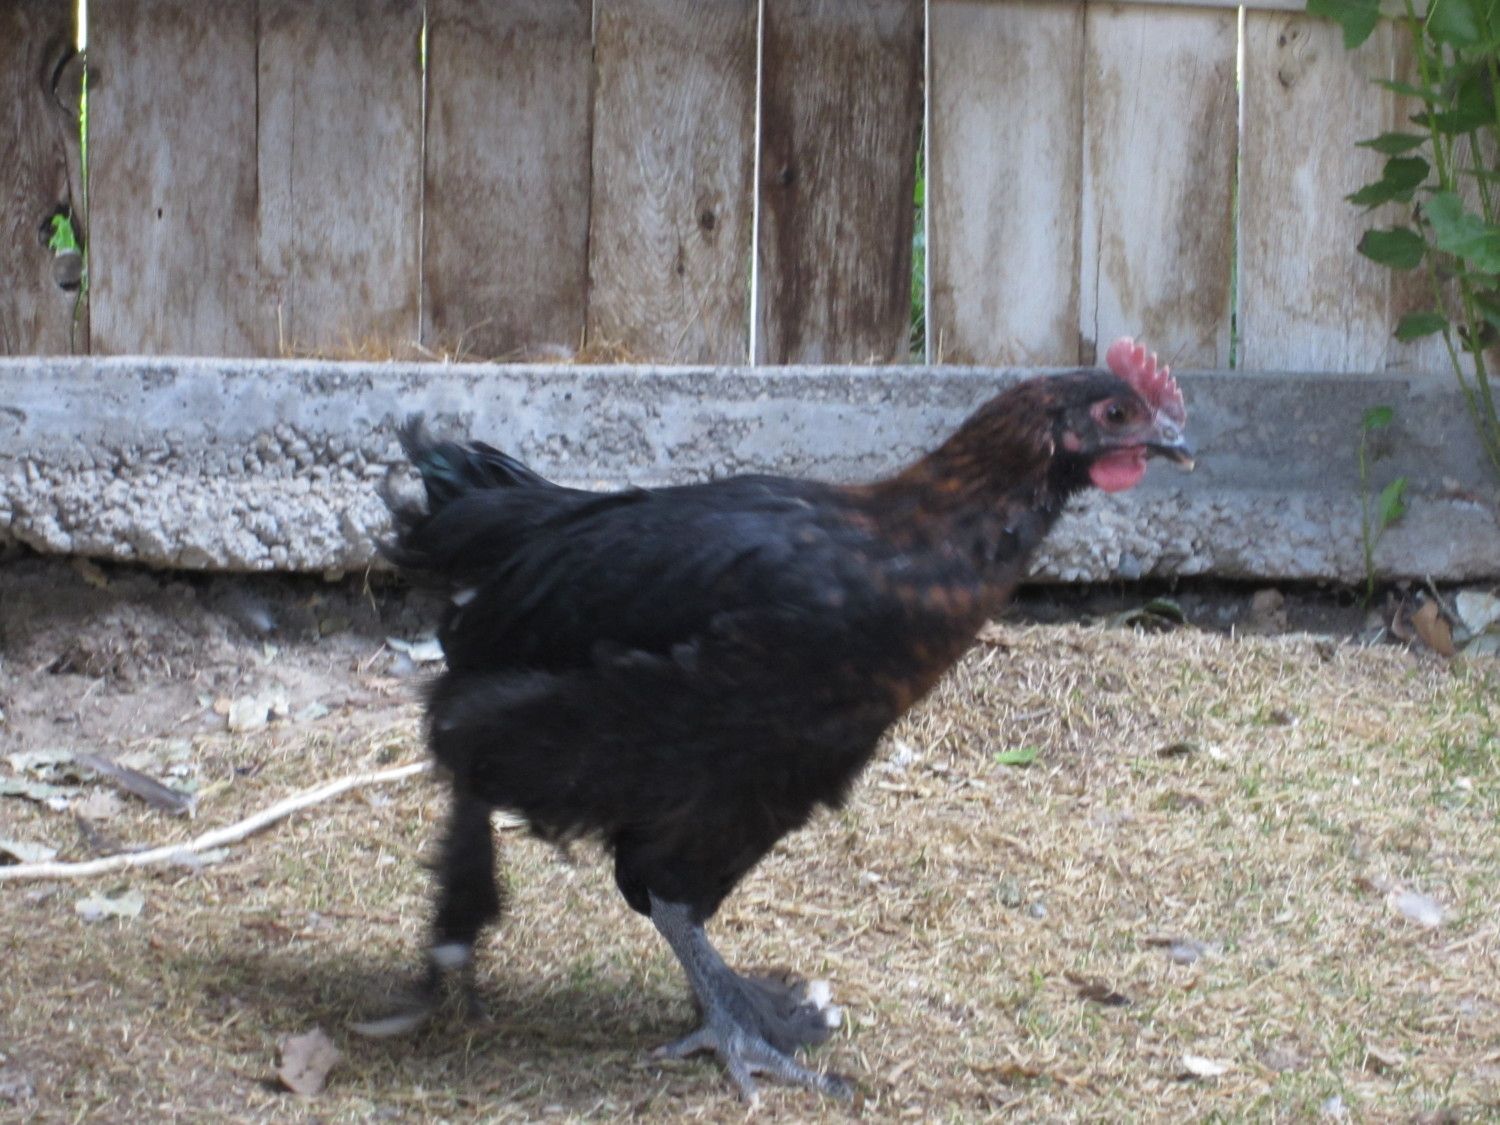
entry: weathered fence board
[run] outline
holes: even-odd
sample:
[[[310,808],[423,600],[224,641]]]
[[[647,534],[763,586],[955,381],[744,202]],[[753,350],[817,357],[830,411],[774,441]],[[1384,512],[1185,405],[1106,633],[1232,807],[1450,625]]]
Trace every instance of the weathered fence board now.
[[[93,0],[90,6],[90,69],[96,76],[90,98],[91,247],[89,256],[92,351],[103,354],[124,352],[237,356],[277,354],[274,315],[261,285],[256,243],[256,2],[241,0],[205,5],[194,0]]]
[[[1200,368],[1227,367],[1230,343],[1230,283],[1233,253],[1232,201],[1237,140],[1236,67],[1237,13],[1227,10],[1156,9],[1095,4],[1087,9],[1084,166],[1081,214],[1080,361],[1099,362],[1112,339],[1137,334],[1174,363]]]
[[[591,60],[589,0],[528,0],[484,5],[460,0],[428,0],[429,93],[425,176],[424,343],[473,357],[545,355],[577,349],[584,335],[588,258]]]
[[[0,280],[0,355],[55,354],[87,349],[87,323],[73,327],[75,294],[58,288],[43,229],[58,206],[81,210],[81,200],[74,188],[77,125],[67,110],[78,100],[60,87],[65,75],[76,83],[78,71],[63,68],[73,49],[73,16],[69,7],[52,0],[12,0],[0,6]]]
[[[758,266],[757,359],[770,364],[897,360],[908,352],[910,263],[916,152],[922,110],[923,10],[922,0],[764,0]]]
[[[933,0],[929,15],[931,104],[926,195],[929,227],[928,260],[930,358],[936,362],[1066,366],[1078,361],[1079,288],[1078,225],[1082,156],[1084,7],[1079,3],[1038,0],[1000,4],[985,0]]]
[[[1362,231],[1400,212],[1362,216],[1341,197],[1378,173],[1380,157],[1352,145],[1397,123],[1411,109],[1367,81],[1406,69],[1391,25],[1350,56],[1333,25],[1285,9],[1303,0],[1259,0],[1241,18],[1230,0],[509,0],[221,0],[93,0],[92,333],[51,281],[31,194],[68,195],[67,158],[45,134],[69,134],[37,74],[42,41],[66,41],[67,0],[12,0],[2,8],[0,191],[7,229],[0,267],[24,283],[0,298],[0,349],[61,350],[66,329],[92,350],[237,355],[372,353],[413,340],[467,357],[554,359],[592,342],[595,356],[702,363],[891,361],[908,355],[913,171],[925,97],[927,109],[927,357],[936,361],[1041,365],[1091,361],[1116,333],[1139,333],[1181,366],[1426,371],[1446,364],[1439,340],[1400,346],[1389,336],[1396,317],[1432,301],[1421,275],[1393,275],[1353,253]],[[1237,161],[1235,53],[1245,58]],[[426,90],[417,42],[428,21]]]
[[[596,7],[595,58],[596,70],[588,337],[591,346],[670,362],[739,363],[748,356],[756,72],[757,0],[600,0]]]
[[[1342,197],[1380,175],[1382,157],[1353,145],[1390,127],[1394,101],[1371,87],[1370,78],[1393,76],[1392,27],[1383,24],[1358,52],[1346,52],[1335,25],[1300,15],[1246,12],[1239,303],[1242,366],[1264,370],[1384,371],[1390,359],[1390,271],[1357,255],[1353,249],[1370,221]]]
[[[258,241],[261,263],[275,299],[280,347],[296,351],[362,348],[370,342],[411,341],[418,331],[421,119],[420,0],[260,0],[258,175],[259,190]]]

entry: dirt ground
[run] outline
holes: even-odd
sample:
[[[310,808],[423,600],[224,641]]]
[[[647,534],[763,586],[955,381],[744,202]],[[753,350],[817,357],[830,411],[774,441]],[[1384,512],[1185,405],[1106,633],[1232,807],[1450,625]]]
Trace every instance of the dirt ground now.
[[[1249,590],[1176,591],[1189,625],[1153,631],[1140,591],[1036,592],[887,740],[849,805],[785,841],[730,900],[710,930],[732,964],[787,967],[830,982],[846,1020],[812,1064],[853,1077],[861,1093],[851,1106],[763,1083],[760,1116],[769,1119],[1497,1121],[1500,1106],[1500,662],[1353,642],[1366,618],[1347,598],[1310,592],[1252,609]],[[511,917],[485,946],[479,981],[490,1019],[475,1023],[449,1011],[410,1039],[363,1041],[347,1025],[378,1013],[415,967],[427,915],[425,865],[444,812],[441,790],[427,777],[352,791],[200,860],[79,880],[0,881],[0,1121],[743,1119],[745,1113],[713,1062],[653,1063],[648,1048],[685,1031],[693,1015],[669,951],[615,894],[607,864],[586,847],[566,859],[514,829],[501,832],[514,893]],[[417,641],[436,616],[426,598],[382,583],[164,575],[18,556],[0,565],[0,846],[53,848],[61,861],[186,840],[342,775],[422,760],[417,689],[434,667]],[[278,1042],[319,1027],[342,1053],[320,1094],[297,1096],[277,1082]],[[192,818],[168,814],[75,763],[79,752],[102,754],[195,798]]]

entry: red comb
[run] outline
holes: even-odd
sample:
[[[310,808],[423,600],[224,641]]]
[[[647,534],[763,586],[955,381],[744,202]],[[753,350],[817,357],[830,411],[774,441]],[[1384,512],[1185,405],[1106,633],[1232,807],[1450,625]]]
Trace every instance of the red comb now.
[[[1169,366],[1163,365],[1158,368],[1157,356],[1129,337],[1122,337],[1111,345],[1106,354],[1106,363],[1112,372],[1130,384],[1147,403],[1181,426],[1186,422],[1185,404],[1177,383],[1171,376]]]

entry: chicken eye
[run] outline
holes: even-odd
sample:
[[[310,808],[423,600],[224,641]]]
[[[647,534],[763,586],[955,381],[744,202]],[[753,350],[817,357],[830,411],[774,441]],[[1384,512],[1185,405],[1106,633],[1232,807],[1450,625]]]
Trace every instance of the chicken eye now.
[[[1107,422],[1113,425],[1119,425],[1124,423],[1127,418],[1127,412],[1123,406],[1117,403],[1112,403],[1107,408],[1105,412],[1105,417]]]

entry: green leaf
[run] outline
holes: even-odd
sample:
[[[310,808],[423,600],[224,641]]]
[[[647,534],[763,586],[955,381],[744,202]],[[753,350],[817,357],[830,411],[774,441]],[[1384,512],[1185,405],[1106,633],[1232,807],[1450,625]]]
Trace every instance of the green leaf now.
[[[1366,147],[1384,155],[1392,156],[1402,154],[1418,147],[1426,141],[1426,136],[1418,134],[1391,132],[1368,140],[1357,142],[1357,147]]]
[[[995,763],[1002,765],[1027,766],[1033,763],[1039,755],[1039,749],[1034,746],[1024,746],[1015,749],[999,752],[994,755]]]
[[[1426,179],[1430,171],[1430,166],[1427,160],[1421,157],[1397,156],[1387,160],[1382,176],[1383,180],[1394,184],[1403,190],[1413,189],[1421,185]]]
[[[1451,101],[1452,108],[1432,114],[1416,114],[1412,120],[1441,133],[1453,135],[1465,133],[1496,122],[1494,91],[1487,71],[1479,67],[1471,67],[1459,79]]]
[[[1307,13],[1333,20],[1342,28],[1344,46],[1348,49],[1356,48],[1368,39],[1377,25],[1380,15],[1380,0],[1308,0]]]
[[[1368,230],[1361,239],[1357,248],[1360,253],[1373,261],[1397,270],[1410,270],[1419,265],[1426,250],[1426,244],[1418,233],[1408,228],[1400,227],[1387,230]]]
[[[1479,17],[1472,0],[1431,0],[1428,8],[1427,31],[1435,41],[1457,47],[1467,47],[1477,45],[1481,40]]]
[[[1383,179],[1371,183],[1344,197],[1347,202],[1368,210],[1396,200],[1401,195],[1401,188]]]
[[[1423,157],[1397,156],[1387,160],[1380,180],[1366,186],[1346,197],[1348,201],[1368,209],[1395,200],[1410,201],[1417,187],[1425,181],[1430,171],[1430,165]]]
[[[1438,89],[1414,84],[1397,80],[1382,79],[1376,80],[1374,84],[1388,91],[1401,95],[1416,98],[1423,101],[1438,100],[1442,97],[1442,92]]]
[[[1396,338],[1404,343],[1428,336],[1441,331],[1447,327],[1448,319],[1439,313],[1430,311],[1410,312],[1401,317],[1395,331]]]
[[[1383,530],[1399,520],[1406,512],[1404,494],[1407,487],[1407,478],[1403,476],[1391,481],[1380,493],[1378,504],[1379,527]]]
[[[1479,289],[1474,292],[1474,300],[1483,320],[1492,327],[1500,329],[1500,294],[1493,290]]]
[[[54,214],[51,220],[51,226],[52,232],[48,241],[48,249],[55,253],[60,253],[68,251],[76,251],[80,250],[72,222],[66,214]]]
[[[1385,428],[1391,424],[1394,419],[1394,409],[1387,405],[1378,405],[1365,410],[1361,424],[1364,431],[1368,433]]]
[[[1423,212],[1432,228],[1436,247],[1459,258],[1470,268],[1489,274],[1500,274],[1500,227],[1486,222],[1479,216],[1465,210],[1462,199],[1453,192],[1438,192],[1428,202]]]

